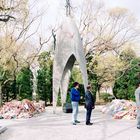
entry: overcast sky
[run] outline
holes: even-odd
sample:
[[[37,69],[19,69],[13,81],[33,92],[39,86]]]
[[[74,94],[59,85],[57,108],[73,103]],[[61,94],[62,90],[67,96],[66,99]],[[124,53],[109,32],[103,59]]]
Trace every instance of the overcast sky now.
[[[128,8],[130,11],[136,15],[136,17],[140,18],[140,5],[138,1],[139,0],[95,0],[98,1],[103,1],[105,3],[106,7],[113,8],[111,7],[116,7],[116,6]],[[37,2],[37,4],[36,4],[38,8],[37,8],[38,10],[49,9],[46,11],[49,11],[49,16],[54,15],[54,16],[58,14],[56,13],[60,13],[63,9],[64,11],[65,1],[67,0],[36,0]],[[83,0],[71,0],[72,6],[75,7],[79,7],[82,3]]]
[[[37,33],[45,38],[50,34],[51,30],[57,23],[61,21],[63,15],[64,17],[65,13],[65,4],[66,0],[30,0],[30,4],[31,3],[34,1],[36,1],[33,7],[32,12],[33,15],[36,15],[37,13],[44,12],[44,14],[41,19],[40,17],[39,20],[35,22],[33,28],[32,26],[31,31],[35,30],[36,29],[39,22],[41,21],[41,27]],[[139,0],[95,0],[98,1],[103,1],[106,7],[108,8],[119,7],[123,7],[129,9],[135,16],[139,21],[140,19],[140,5],[138,1]],[[72,6],[76,8],[75,9],[78,9],[82,3],[83,0],[71,0]],[[33,41],[34,40],[35,43],[36,41],[38,36],[34,37]],[[76,10],[75,10],[75,12],[79,12]]]
[[[64,14],[65,10],[65,1],[67,0],[36,0],[35,6],[36,5],[33,9],[35,9],[31,12],[35,15],[37,13],[45,11],[44,12],[44,16],[42,16],[42,19],[38,19],[42,21],[42,29],[41,33],[45,31],[49,28],[51,28],[51,24],[53,26],[57,24],[57,22],[59,22],[61,18]],[[96,0],[99,1],[103,1],[105,3],[106,7],[110,8],[117,7],[123,7],[129,9],[140,21],[140,3],[139,5],[138,0]],[[72,6],[77,8],[78,9],[82,3],[83,0],[71,0]],[[31,0],[29,1],[33,1],[35,0]],[[78,12],[77,10],[76,12]]]
[[[104,0],[106,4],[110,7],[112,7],[119,6],[127,8],[131,10],[131,12],[135,14],[137,18],[140,18],[140,5],[138,0]]]

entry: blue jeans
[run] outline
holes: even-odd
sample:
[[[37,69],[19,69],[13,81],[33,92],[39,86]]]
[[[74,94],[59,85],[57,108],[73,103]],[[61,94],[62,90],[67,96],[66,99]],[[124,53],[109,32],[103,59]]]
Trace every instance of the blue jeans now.
[[[74,124],[77,119],[78,113],[78,104],[80,103],[72,101],[72,111],[73,109],[72,114],[72,121]]]

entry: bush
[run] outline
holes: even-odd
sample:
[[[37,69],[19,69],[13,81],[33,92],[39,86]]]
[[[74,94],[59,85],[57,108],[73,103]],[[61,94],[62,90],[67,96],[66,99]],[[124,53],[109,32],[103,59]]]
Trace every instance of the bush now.
[[[37,92],[40,100],[41,100],[45,101],[45,105],[47,105],[47,103],[51,104],[52,102],[52,84],[53,68],[53,61],[51,59],[51,54],[48,52],[44,52],[41,54],[40,55],[38,60],[40,65],[40,69],[38,70],[37,81]]]
[[[29,67],[23,67],[19,73],[18,72],[17,79],[17,84],[18,88],[17,86],[18,92],[18,98],[19,100],[26,99],[32,100],[33,83],[33,76],[32,72]]]
[[[69,88],[66,99],[66,103],[71,103],[71,99],[70,94],[71,90]]]
[[[116,80],[114,85],[113,92],[115,97],[119,99],[133,100],[134,102],[135,98],[134,94],[136,87],[138,80],[139,82],[140,76],[140,59],[133,59],[129,68],[125,73],[120,73],[120,78]]]
[[[101,95],[101,99],[102,99],[106,102],[111,102],[114,98],[114,96],[108,93],[102,93]]]
[[[57,106],[61,106],[62,105],[61,100],[61,96],[59,91],[57,102]]]

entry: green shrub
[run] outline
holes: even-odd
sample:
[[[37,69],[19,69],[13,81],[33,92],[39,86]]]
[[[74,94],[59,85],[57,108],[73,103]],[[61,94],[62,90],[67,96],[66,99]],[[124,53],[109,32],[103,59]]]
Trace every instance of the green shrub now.
[[[61,100],[61,96],[59,91],[57,102],[57,106],[61,106],[62,105]]]
[[[17,95],[19,100],[26,99],[32,100],[33,83],[33,76],[32,72],[29,67],[23,67],[20,71],[17,76],[17,81],[16,81],[17,83],[18,95]]]
[[[101,93],[101,99],[102,99],[106,102],[111,102],[114,98],[114,96],[108,93]]]
[[[138,80],[139,82],[140,76],[140,59],[136,58],[138,59],[133,59],[133,61],[132,61],[130,66],[129,67],[129,68],[125,73],[121,72],[119,76],[120,78],[116,80],[114,85],[113,92],[115,97],[119,99],[134,100],[135,100],[134,92],[135,92],[136,87]]]

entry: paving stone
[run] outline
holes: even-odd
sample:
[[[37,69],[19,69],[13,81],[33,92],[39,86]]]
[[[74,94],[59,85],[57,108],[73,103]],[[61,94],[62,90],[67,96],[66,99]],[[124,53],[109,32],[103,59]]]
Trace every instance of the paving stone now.
[[[97,106],[95,110],[92,112],[92,116],[91,121],[94,124],[91,126],[86,126],[85,123],[85,113],[86,113],[84,108],[83,106],[79,108],[79,112],[78,119],[81,123],[76,125],[77,126],[73,126],[71,122],[71,113],[64,113],[62,112],[62,108],[58,108],[56,114],[53,114],[53,110],[51,106],[46,108],[46,112],[44,113],[40,116],[28,119],[8,120],[0,120],[0,123],[8,128],[5,132],[0,135],[0,140],[139,140],[140,136],[140,131],[136,127],[136,120],[116,120],[111,118],[113,117],[108,116],[100,111],[100,107]]]

